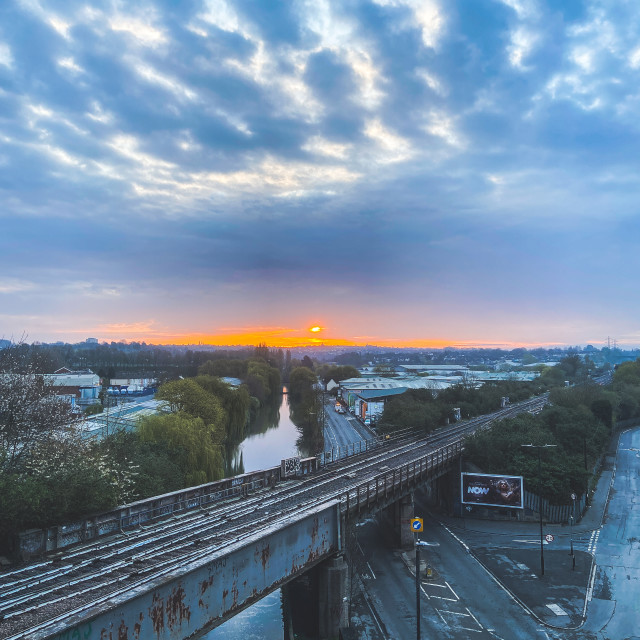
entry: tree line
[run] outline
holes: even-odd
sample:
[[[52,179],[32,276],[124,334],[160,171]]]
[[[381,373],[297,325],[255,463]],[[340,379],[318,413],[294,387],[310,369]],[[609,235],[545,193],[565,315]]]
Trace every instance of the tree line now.
[[[465,444],[465,459],[486,473],[523,475],[526,489],[538,493],[538,459],[520,445],[525,444],[549,444],[557,446],[545,450],[541,460],[541,483],[543,496],[553,504],[571,504],[570,494],[584,495],[589,492],[594,478],[592,474],[595,465],[606,449],[613,429],[617,421],[640,418],[640,360],[619,365],[615,371],[611,385],[601,386],[588,379],[583,379],[571,387],[558,386],[550,390],[551,405],[546,407],[537,415],[526,414],[497,423],[493,428],[470,437]]]
[[[83,422],[71,413],[69,404],[57,396],[33,363],[25,362],[24,350],[11,348],[0,351],[0,554],[14,551],[17,532],[31,528],[43,528],[139,499],[219,479],[224,476],[226,445],[241,441],[251,417],[262,407],[277,399],[282,391],[280,371],[264,360],[265,350],[259,346],[249,358],[221,358],[223,366],[212,360],[203,362],[192,377],[168,381],[159,388],[156,398],[165,401],[171,411],[143,418],[132,432],[117,431],[98,441],[83,438]],[[221,379],[224,367],[242,381],[238,387],[232,387]]]

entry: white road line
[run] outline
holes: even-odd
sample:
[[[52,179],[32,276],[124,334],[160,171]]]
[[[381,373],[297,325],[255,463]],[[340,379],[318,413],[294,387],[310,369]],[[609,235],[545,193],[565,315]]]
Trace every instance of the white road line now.
[[[446,601],[453,602],[458,602],[458,600],[452,598],[448,598],[440,596],[431,595],[430,597]]]
[[[424,594],[427,598],[428,599],[430,600],[431,598],[431,596],[426,592],[422,586],[421,585],[421,589]]]
[[[483,629],[483,627],[482,625],[468,608],[469,607],[465,607],[465,608],[469,614],[471,616],[481,629]]]
[[[451,628],[455,629],[459,629],[468,631],[481,633],[485,630],[483,629],[477,629],[464,627],[456,626],[451,626]]]
[[[459,543],[463,546],[468,553],[470,550],[467,544],[463,541],[457,536],[447,527],[443,524],[442,523],[443,528]]]
[[[426,581],[424,581],[421,583],[430,586],[442,588],[446,589],[447,587],[447,585],[443,585]]]
[[[465,613],[449,611],[447,610],[446,612],[447,614],[460,616],[467,617],[471,617],[469,614]]]
[[[460,600],[459,596],[455,592],[447,581],[445,581],[445,583],[449,589],[450,589],[454,596],[455,596],[456,600]]]
[[[435,611],[437,612],[439,616],[442,620],[444,624],[448,625],[447,621],[444,618],[438,609],[434,607]]]
[[[376,577],[376,576],[369,562],[367,561],[366,563],[368,567],[372,577],[375,581]]]
[[[589,580],[587,592],[587,596],[585,600],[585,604],[583,614],[583,617],[586,612],[587,603],[591,601],[594,587],[595,576],[596,564],[594,559],[592,565],[591,572]]]

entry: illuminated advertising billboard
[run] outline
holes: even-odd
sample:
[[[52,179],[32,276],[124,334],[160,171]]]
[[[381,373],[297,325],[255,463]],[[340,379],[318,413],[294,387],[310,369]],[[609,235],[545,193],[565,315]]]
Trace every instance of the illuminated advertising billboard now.
[[[467,473],[461,473],[461,495],[463,504],[515,508],[523,509],[523,476],[513,476]]]

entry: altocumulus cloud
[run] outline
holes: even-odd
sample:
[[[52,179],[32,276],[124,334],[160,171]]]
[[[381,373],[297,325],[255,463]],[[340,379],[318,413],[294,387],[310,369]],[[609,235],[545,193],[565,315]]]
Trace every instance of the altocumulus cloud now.
[[[448,316],[473,303],[479,328],[493,326],[505,292],[530,315],[532,299],[541,315],[556,313],[560,300],[578,316],[589,311],[583,297],[590,286],[605,286],[613,300],[631,285],[623,276],[610,284],[625,254],[625,273],[638,272],[638,129],[640,102],[640,7],[632,3],[501,0],[465,2],[426,0],[311,1],[91,2],[42,0],[7,0],[0,5],[0,187],[2,307],[7,310],[0,334],[21,332],[8,318],[50,313],[82,319],[75,329],[109,323],[163,322],[176,328],[183,320],[156,300],[166,290],[195,314],[216,311],[214,322],[239,324],[238,316],[254,314],[250,321],[285,325],[293,309],[349,304],[356,314],[372,287],[395,300],[394,335],[415,337],[444,332]],[[630,317],[619,320],[600,308],[580,340],[596,340],[609,329],[637,336]],[[570,341],[575,322],[555,320],[548,325]],[[535,341],[545,338],[531,328],[509,338]],[[343,324],[342,333],[367,334],[365,327]],[[98,313],[92,305],[103,292],[109,308]],[[313,295],[304,282],[315,281]],[[523,318],[512,310],[512,323]]]

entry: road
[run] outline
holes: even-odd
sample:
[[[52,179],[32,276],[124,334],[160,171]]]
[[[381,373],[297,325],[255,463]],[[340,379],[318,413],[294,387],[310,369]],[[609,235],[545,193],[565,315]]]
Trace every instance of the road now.
[[[348,445],[374,438],[375,434],[370,428],[365,426],[354,416],[348,413],[339,413],[335,411],[335,402],[333,399],[325,400],[325,428],[324,432],[325,440],[325,451],[342,451],[346,452]]]
[[[597,638],[612,640],[640,638],[640,441],[640,427],[621,433],[617,449],[616,463],[613,471],[609,501],[600,531],[594,545],[597,568],[592,597],[587,610],[588,619],[584,629],[595,633]]]
[[[568,563],[571,540],[579,560],[575,570],[587,571],[592,553],[595,559],[595,569],[587,591],[586,622],[577,630],[557,631],[534,622],[520,607],[516,607],[471,556],[462,552],[448,531],[469,546],[481,557],[503,557],[507,549],[511,558],[518,558],[519,552],[528,552],[530,570],[521,578],[532,584],[538,581],[539,566],[536,562],[539,534],[534,523],[444,518],[442,523],[425,519],[426,532],[422,537],[441,546],[428,549],[431,563],[437,570],[439,587],[425,588],[422,622],[426,637],[464,638],[469,637],[535,638],[560,638],[568,640],[635,640],[640,638],[640,469],[640,427],[620,433],[615,456],[608,456],[591,507],[581,522],[571,533],[569,527],[560,525],[545,525],[544,532],[554,534],[554,541],[544,545],[550,591],[533,597],[529,604],[540,601],[534,612],[548,621],[553,617],[544,615],[545,602],[550,599],[565,609],[582,610],[585,592],[569,580],[561,586],[553,586],[553,577],[558,571],[558,562]],[[361,544],[370,566],[365,583],[371,600],[379,609],[380,618],[388,627],[387,634],[371,638],[415,637],[415,591],[414,580],[399,556],[381,541],[373,523],[359,529]],[[460,622],[472,620],[484,628],[482,632],[459,629]],[[447,600],[433,602],[435,593],[445,593]],[[458,612],[442,615],[442,604]],[[556,624],[568,624],[559,617]],[[413,636],[407,635],[413,623]],[[474,618],[462,615],[467,610]],[[448,619],[454,615],[454,625]]]
[[[556,637],[524,612],[492,578],[461,546],[444,528],[433,521],[426,519],[423,540],[440,546],[426,548],[423,554],[434,571],[434,579],[421,581],[421,634],[423,638],[443,638],[457,640],[511,640],[515,638],[547,640]],[[416,611],[415,578],[412,572],[413,550],[408,555],[409,564],[404,561],[401,553],[393,549],[385,540],[385,536],[375,521],[369,521],[358,527],[358,536],[363,558],[363,580],[368,598],[379,617],[378,633],[369,637],[387,640],[399,638],[407,639],[416,638]]]

